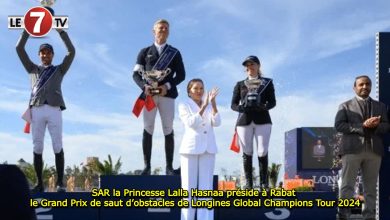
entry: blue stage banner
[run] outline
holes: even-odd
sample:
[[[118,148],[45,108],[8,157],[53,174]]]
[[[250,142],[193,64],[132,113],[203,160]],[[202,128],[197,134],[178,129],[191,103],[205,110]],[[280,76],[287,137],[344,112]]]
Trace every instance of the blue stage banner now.
[[[33,198],[30,204],[35,201],[40,204],[39,207],[35,208],[37,220],[67,220],[71,219],[94,220],[99,220],[99,208],[93,208],[90,206],[92,199],[91,193],[87,192],[79,193],[40,193],[33,195],[32,194]]]
[[[138,190],[147,190],[145,191],[155,190],[178,189],[181,183],[180,176],[162,176],[158,175],[146,176],[136,176],[120,175],[118,176],[101,176],[101,189],[119,190],[123,193],[125,190],[132,191],[133,189]],[[129,207],[119,208],[106,208],[102,207],[100,211],[100,220],[125,220],[132,219],[165,220],[180,219],[180,209],[176,207],[168,208],[151,208]],[[128,201],[134,197],[126,196],[122,196],[118,198],[125,202],[124,206],[130,205]],[[102,197],[102,201],[113,199],[109,197]],[[161,199],[169,199],[165,197],[166,198],[156,198],[156,200]]]
[[[126,220],[130,219],[167,220],[180,219],[180,208],[175,205],[171,207],[163,207],[165,208],[157,207],[147,208],[139,207],[146,203],[142,202],[151,202],[158,204],[164,203],[165,205],[170,204],[177,204],[178,200],[183,197],[172,197],[168,196],[168,190],[172,193],[181,188],[181,181],[180,176],[167,176],[163,175],[147,176],[132,176],[121,175],[117,176],[101,176],[101,189],[105,189],[112,193],[113,190],[120,191],[121,195],[116,198],[111,197],[102,197],[102,202],[110,202],[110,200],[122,200],[122,204],[117,203],[121,208],[102,207],[100,211],[100,220]],[[165,195],[164,197],[157,196],[141,196],[137,197],[134,193],[137,192],[141,192],[144,194],[150,193],[151,191],[158,192],[164,191]],[[217,176],[214,176],[214,188],[217,188]]]
[[[71,219],[96,220],[120,220],[137,219],[180,220],[180,208],[176,205],[169,207],[149,206],[149,208],[142,207],[142,201],[164,202],[177,201],[184,197],[182,196],[173,197],[166,194],[162,196],[155,193],[152,199],[152,195],[137,195],[136,193],[142,193],[147,194],[153,192],[175,192],[180,194],[180,176],[101,176],[101,188],[94,189],[89,193],[46,193],[36,194],[31,201],[41,204],[36,209],[38,219],[50,219],[54,220]],[[261,195],[254,197],[245,197],[239,196],[225,197],[229,193],[225,192],[224,197],[219,197],[214,201],[228,201],[232,204],[227,207],[222,207],[214,208],[215,220],[243,219],[247,220],[270,219],[277,219],[300,220],[314,215],[316,220],[335,219],[337,203],[335,193],[329,192],[296,192],[281,190],[272,191],[277,192],[293,193],[294,195]],[[261,205],[249,204],[249,200],[261,202]],[[217,178],[215,175],[214,182],[216,188]],[[319,199],[323,203],[329,203],[327,207],[326,204],[319,204]],[[98,204],[94,208],[90,204]],[[285,205],[275,205],[277,202]]]
[[[255,208],[247,208],[249,207],[239,208],[234,207],[228,208],[223,208],[215,209],[215,219],[224,220],[237,220],[235,219],[250,220],[269,219],[276,220],[274,219],[283,220],[300,220],[304,219],[327,220],[336,219],[336,206],[326,207],[318,207],[316,199],[326,200],[332,202],[336,203],[336,197],[335,193],[329,192],[298,192],[296,197],[292,198],[295,200],[304,201],[313,201],[314,206],[310,208],[303,207],[289,208],[280,207],[272,208],[263,207]],[[272,198],[272,201],[286,200],[288,199],[282,198],[278,199],[276,198]],[[263,200],[263,205],[267,204],[265,197]]]

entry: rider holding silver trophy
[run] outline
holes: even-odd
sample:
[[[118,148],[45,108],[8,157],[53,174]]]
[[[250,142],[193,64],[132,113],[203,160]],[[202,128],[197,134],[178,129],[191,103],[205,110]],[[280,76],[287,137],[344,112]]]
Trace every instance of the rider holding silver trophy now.
[[[263,77],[260,67],[260,60],[255,56],[248,56],[242,63],[247,74],[247,79],[237,82],[237,83],[234,89],[231,105],[232,110],[239,112],[239,114],[236,125],[236,129],[239,141],[239,145],[243,150],[243,163],[246,183],[243,188],[249,189],[253,188],[252,160],[253,150],[253,140],[255,137],[255,144],[257,148],[257,153],[259,162],[260,176],[260,185],[261,189],[268,189],[268,150],[272,124],[269,112],[276,104],[275,94],[272,79]]]
[[[51,137],[53,150],[55,155],[55,164],[57,175],[57,192],[65,192],[65,187],[63,183],[65,160],[63,145],[63,130],[62,111],[66,109],[65,103],[61,89],[63,80],[69,69],[75,57],[75,49],[66,31],[61,29],[56,29],[67,50],[67,52],[61,63],[57,65],[53,65],[54,49],[52,45],[47,43],[41,44],[38,51],[38,55],[41,61],[39,64],[33,63],[26,51],[25,47],[30,35],[26,30],[23,31],[16,45],[16,50],[19,58],[22,64],[29,75],[31,80],[32,89],[29,102],[28,107],[23,116],[27,123],[24,132],[29,133],[31,123],[31,128],[33,143],[33,162],[38,184],[32,189],[32,193],[37,193],[44,192],[43,170],[44,166],[43,160],[44,138],[47,128]],[[55,0],[39,0],[40,3],[49,10],[51,14],[54,14],[53,8],[49,8],[54,4]]]
[[[158,110],[161,118],[162,126],[165,139],[166,167],[166,175],[174,175],[174,170],[172,164],[173,160],[174,146],[173,124],[175,108],[175,99],[178,95],[177,87],[185,78],[185,70],[181,55],[179,50],[166,43],[169,33],[169,24],[167,20],[161,19],[154,22],[153,32],[155,40],[153,45],[144,48],[139,52],[133,74],[133,78],[137,85],[141,88],[142,92],[134,106],[133,113],[138,117],[142,110],[143,114],[144,127],[142,143],[143,152],[145,167],[141,174],[144,175],[151,175],[151,169],[152,136],[154,131],[154,127],[157,110]]]

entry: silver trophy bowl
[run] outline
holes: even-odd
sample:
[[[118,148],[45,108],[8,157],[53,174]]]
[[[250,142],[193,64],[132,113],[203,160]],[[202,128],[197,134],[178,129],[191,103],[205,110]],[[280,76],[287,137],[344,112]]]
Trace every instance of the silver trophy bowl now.
[[[260,97],[258,93],[258,89],[262,84],[262,80],[258,79],[248,79],[244,81],[245,86],[248,88],[248,92],[246,96],[245,103],[245,107],[250,107],[250,108],[254,107],[258,107],[260,104]]]
[[[161,89],[159,88],[158,87],[158,83],[163,80],[164,80],[166,76],[167,76],[171,73],[171,69],[169,68],[168,68],[164,70],[152,70],[148,71],[142,70],[141,71],[142,76],[152,88],[150,89],[150,93],[153,95],[157,95],[161,93]]]
[[[56,1],[57,0],[38,0],[42,6],[46,7],[50,7],[53,6]]]
[[[260,86],[262,83],[263,82],[259,79],[248,79],[244,81],[245,86],[248,88],[248,100],[256,100],[258,95],[258,93],[257,91]]]

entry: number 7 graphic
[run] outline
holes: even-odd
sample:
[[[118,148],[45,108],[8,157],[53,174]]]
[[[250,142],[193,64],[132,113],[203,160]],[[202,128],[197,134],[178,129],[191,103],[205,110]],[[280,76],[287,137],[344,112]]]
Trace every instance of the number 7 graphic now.
[[[45,13],[43,12],[31,12],[30,15],[32,17],[38,17],[38,18],[34,26],[33,33],[40,33],[41,27],[42,22],[44,17],[45,17]]]
[[[32,8],[28,11],[27,12],[24,17],[25,30],[31,35],[35,37],[42,37],[49,33],[52,27],[53,22],[53,18],[50,12],[50,11],[43,7],[36,7]]]

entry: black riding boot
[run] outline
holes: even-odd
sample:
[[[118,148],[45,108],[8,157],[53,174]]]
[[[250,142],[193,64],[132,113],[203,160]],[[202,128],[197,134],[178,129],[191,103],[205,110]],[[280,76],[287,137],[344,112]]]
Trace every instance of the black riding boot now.
[[[262,157],[258,157],[259,164],[260,180],[260,189],[263,189],[268,190],[269,188],[268,170],[268,154]]]
[[[43,167],[43,163],[42,154],[39,154],[33,153],[33,162],[35,171],[37,178],[37,185],[32,189],[32,193],[44,192],[44,187],[42,177]]]
[[[175,173],[172,165],[173,161],[174,147],[174,135],[173,130],[170,134],[165,136],[165,145],[166,163],[166,175],[174,175]]]
[[[64,166],[64,153],[62,148],[60,152],[55,154],[55,162],[57,174],[57,192],[65,192],[64,184],[63,184]]]
[[[253,179],[252,168],[253,170],[252,164],[253,164],[252,160],[252,156],[246,155],[244,152],[243,155],[243,162],[245,178],[245,184],[243,188],[244,189],[252,189],[253,187]]]
[[[150,134],[145,130],[144,129],[142,142],[144,161],[145,167],[143,171],[142,170],[141,175],[150,175],[151,173],[151,161],[152,143],[152,135]]]

